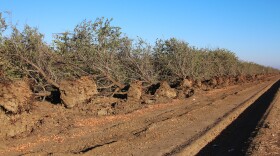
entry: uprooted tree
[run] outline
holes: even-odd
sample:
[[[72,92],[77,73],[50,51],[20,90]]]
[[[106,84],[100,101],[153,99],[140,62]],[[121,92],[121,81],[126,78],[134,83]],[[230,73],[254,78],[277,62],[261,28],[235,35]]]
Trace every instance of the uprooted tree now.
[[[153,46],[141,39],[133,40],[124,35],[119,27],[110,25],[112,20],[101,18],[96,19],[94,22],[85,20],[76,26],[73,31],[69,31],[56,34],[52,47],[44,42],[44,36],[35,28],[26,25],[21,32],[16,26],[8,25],[0,12],[0,80],[4,82],[9,80],[27,78],[32,82],[31,87],[33,92],[40,96],[48,96],[51,91],[56,90],[61,91],[61,82],[72,80],[74,81],[82,77],[87,76],[95,80],[99,91],[103,91],[111,95],[120,90],[132,82],[141,81],[142,84],[147,86],[165,80],[172,82],[188,78],[195,80],[208,80],[214,77],[279,73],[279,70],[252,63],[241,61],[236,57],[234,53],[224,49],[200,49],[191,46],[186,42],[173,38],[165,40],[157,40],[155,45]],[[3,35],[6,29],[11,30],[9,35]]]
[[[126,42],[128,42],[126,38],[121,36],[120,28],[111,26],[110,23],[111,20],[104,20],[104,18],[100,18],[94,22],[88,21],[84,21],[80,24],[76,26],[73,33],[64,33],[61,35],[57,35],[54,41],[56,48],[56,52],[62,57],[64,57],[68,64],[71,64],[75,67],[79,68],[83,73],[91,75],[95,77],[100,88],[110,88],[114,86],[120,88],[124,88],[125,73],[122,67],[121,61],[118,57],[120,52],[126,49]]]
[[[5,38],[1,45],[1,60],[3,60],[2,70],[4,71],[4,76],[9,79],[18,78],[28,77],[33,80],[34,86],[34,92],[46,90],[49,85],[59,88],[57,81],[56,71],[54,64],[58,61],[56,61],[57,57],[43,41],[43,35],[38,32],[37,29],[32,28],[26,25],[24,29],[21,33],[16,27],[12,27],[12,32],[9,38]]]

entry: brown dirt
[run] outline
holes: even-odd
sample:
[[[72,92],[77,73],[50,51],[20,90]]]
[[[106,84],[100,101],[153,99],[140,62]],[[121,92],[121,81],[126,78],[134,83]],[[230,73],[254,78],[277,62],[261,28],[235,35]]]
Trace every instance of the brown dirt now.
[[[184,88],[189,88],[193,87],[193,81],[189,79],[185,79],[181,82],[180,86]]]
[[[127,95],[127,100],[131,102],[139,101],[141,99],[142,95],[142,82],[140,81],[134,81],[136,82],[132,82],[130,85]]]
[[[211,86],[216,87],[218,84],[217,78],[213,78],[212,80],[211,78],[210,84]]]
[[[196,80],[194,86],[198,88],[199,88],[203,85],[202,84],[201,80]]]
[[[28,81],[20,80],[15,80],[17,81],[10,82],[6,84],[1,84],[0,82],[0,106],[4,108],[5,110],[6,111],[14,113],[18,113],[21,111],[23,111],[29,107],[28,105],[31,103],[32,99],[32,92],[30,88],[29,87]]]
[[[271,77],[264,80],[230,86],[224,88],[207,91],[197,90],[194,95],[186,99],[172,99],[177,92],[167,84],[162,85],[164,93],[156,93],[160,95],[172,95],[167,103],[129,105],[130,103],[118,99],[106,97],[99,97],[85,103],[79,103],[72,109],[66,109],[61,105],[53,105],[47,102],[35,102],[31,110],[20,114],[12,115],[8,115],[2,110],[0,110],[0,118],[2,122],[0,124],[0,155],[162,155],[170,153],[187,142],[196,138],[203,134],[207,128],[223,118],[226,113],[230,112],[242,103],[274,82],[279,78]],[[136,107],[131,110],[126,108]],[[97,111],[101,111],[99,117]],[[166,94],[166,90],[171,93]]]
[[[191,97],[194,93],[195,92],[193,86],[193,81],[189,79],[184,79],[180,84],[180,85],[176,87],[177,93],[177,98],[179,99],[183,99]]]
[[[258,130],[258,125],[260,125],[265,117],[267,112],[270,110],[270,106],[273,105],[273,100],[275,100],[275,94],[276,96],[280,85],[280,80],[271,86],[269,86],[265,89],[257,94],[248,101],[246,102],[229,114],[225,116],[229,116],[224,119],[220,121],[217,125],[221,126],[215,126],[208,131],[215,133],[218,131],[222,130],[218,136],[214,135],[216,138],[209,143],[199,152],[198,156],[205,156],[203,155],[212,156],[219,156],[230,155],[234,156],[239,155],[245,155],[248,148],[251,143],[252,138],[254,138],[255,134]],[[211,137],[211,133],[207,132],[209,135],[205,138],[206,137],[198,139],[203,141],[202,143],[209,139]],[[224,123],[226,125],[221,129]],[[226,123],[230,123],[229,125]],[[238,116],[234,115],[237,114]]]
[[[60,83],[60,97],[64,104],[69,108],[71,108],[78,104],[90,99],[92,96],[97,94],[97,87],[94,81],[89,77],[81,77],[80,79],[74,80],[65,80]]]
[[[155,95],[157,99],[165,99],[163,98],[171,99],[175,98],[177,95],[177,94],[176,90],[170,87],[167,81],[163,81],[160,83],[160,87],[156,90]]]
[[[266,156],[271,156],[280,155],[280,104],[280,90],[278,90],[278,92],[275,97],[271,107],[267,113],[267,118],[263,121],[258,130],[256,137],[254,138],[253,139],[249,149],[247,152],[247,155]]]

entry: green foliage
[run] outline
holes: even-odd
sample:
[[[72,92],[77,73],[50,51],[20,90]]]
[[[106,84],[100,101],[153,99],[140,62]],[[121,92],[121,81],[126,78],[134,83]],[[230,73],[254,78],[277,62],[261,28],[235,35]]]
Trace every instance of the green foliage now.
[[[2,39],[3,35],[2,37],[3,32],[7,29],[8,26],[4,18],[3,17],[2,13],[0,11],[0,42],[1,44],[3,37]]]
[[[1,51],[0,56],[3,61],[2,65],[1,70],[3,70],[4,76],[9,79],[18,78],[29,77],[34,83],[34,88],[33,88],[35,92],[45,90],[45,85],[49,84],[57,86],[56,81],[55,83],[56,75],[52,73],[55,69],[53,65],[55,61],[55,55],[43,41],[43,36],[36,28],[32,28],[26,25],[21,33],[17,28],[12,26],[12,32],[10,36],[6,38],[1,46]]]
[[[162,78],[169,78],[167,79],[178,78],[183,79],[190,75],[192,71],[191,72],[192,64],[192,54],[194,50],[194,48],[188,46],[188,43],[184,42],[185,41],[180,41],[174,38],[171,38],[171,39],[163,41],[164,40],[158,40],[154,49],[155,51],[155,56],[157,63],[157,69],[161,69],[162,73],[161,74]]]
[[[80,24],[76,26],[73,33],[66,32],[56,36],[55,44],[57,53],[66,58],[66,60],[74,66],[78,67],[84,72],[95,76],[100,86],[111,85],[110,82],[120,87],[122,86],[126,79],[126,74],[123,69],[121,61],[118,57],[119,57],[119,53],[126,49],[127,37],[121,36],[121,32],[119,27],[115,27],[110,24],[111,20],[106,19],[102,18],[98,18],[95,22],[88,21],[84,21]]]
[[[207,49],[197,49],[194,47],[190,47],[187,42],[181,41],[173,38],[168,40],[162,41],[164,40],[157,40],[155,48],[155,57],[157,61],[157,67],[163,71],[161,74],[161,78],[168,79],[173,82],[175,78],[183,79],[189,77],[195,79],[208,79],[215,76],[236,75],[236,67],[238,60],[235,54],[225,49],[217,49],[213,50]]]
[[[198,49],[189,45],[187,42],[173,38],[165,40],[157,40],[154,47],[140,38],[135,41],[122,34],[121,29],[111,25],[111,19],[98,18],[94,22],[85,20],[76,26],[73,32],[68,31],[56,35],[53,44],[52,48],[43,41],[44,37],[38,30],[27,25],[22,32],[14,26],[10,25],[12,31],[9,36],[2,37],[3,32],[7,29],[7,25],[0,12],[0,73],[1,79],[10,79],[28,77],[33,80],[34,86],[34,91],[37,92],[59,88],[59,82],[65,79],[74,79],[86,75],[90,75],[96,79],[99,88],[107,88],[111,89],[124,87],[127,84],[134,80],[141,80],[147,85],[155,83],[161,80],[175,81],[179,79],[189,78],[203,80],[218,76],[254,75],[258,74],[279,73],[279,71],[270,67],[265,67],[255,63],[240,61],[233,52],[225,49]]]
[[[124,53],[122,53],[122,54],[119,58],[122,62],[124,68],[126,72],[126,76],[127,82],[129,82],[133,80],[140,80],[144,82],[142,83],[151,84],[158,82],[159,72],[155,70],[155,61],[153,57],[153,47],[143,40],[144,39],[139,38],[137,39],[139,40]]]
[[[238,61],[238,60],[234,53],[231,52],[225,49],[217,49],[211,52],[210,51],[210,55],[212,63],[212,75],[215,76],[220,76],[229,75],[233,76],[236,75],[236,65]]]

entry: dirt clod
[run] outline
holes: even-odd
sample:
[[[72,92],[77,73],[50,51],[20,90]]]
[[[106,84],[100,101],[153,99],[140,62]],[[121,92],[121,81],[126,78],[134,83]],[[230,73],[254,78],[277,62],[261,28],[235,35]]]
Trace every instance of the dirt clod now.
[[[197,88],[201,88],[202,87],[202,83],[201,80],[197,80],[195,81],[195,85]]]
[[[73,81],[71,80],[65,80],[60,83],[60,89],[61,93],[60,97],[66,106],[67,108],[71,108],[78,104],[90,99],[93,96],[97,94],[98,94],[96,83],[89,77],[80,77],[82,78]]]
[[[181,83],[181,87],[185,88],[188,87],[186,88],[191,88],[193,85],[193,81],[188,79],[184,79]]]
[[[157,98],[158,97],[159,99],[159,97],[174,98],[177,96],[177,93],[175,89],[171,88],[167,82],[168,81],[163,81],[160,83],[160,87],[157,89],[155,94]]]
[[[246,77],[243,75],[238,75],[236,78],[236,82],[240,83],[244,83],[246,81]]]
[[[97,112],[98,117],[99,116],[103,116],[108,115],[108,110],[105,108],[102,109]]]
[[[212,78],[210,81],[210,85],[213,87],[216,87],[218,84],[218,82],[216,78]]]
[[[5,84],[0,84],[0,106],[4,108],[6,111],[14,113],[18,113],[20,110],[25,109],[26,109],[31,102],[32,98],[32,92],[27,81],[19,81],[19,80],[11,83]]]
[[[127,100],[130,101],[139,101],[141,99],[142,93],[142,82],[140,81],[135,81],[131,83],[127,94]]]
[[[190,88],[186,88],[182,90],[179,90],[178,94],[178,98],[181,99],[188,98],[192,96],[193,94],[194,96],[194,89]]]

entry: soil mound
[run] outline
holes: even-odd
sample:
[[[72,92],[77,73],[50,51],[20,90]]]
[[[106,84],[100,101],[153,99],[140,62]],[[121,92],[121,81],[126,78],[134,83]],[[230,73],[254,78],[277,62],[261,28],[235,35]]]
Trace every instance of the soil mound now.
[[[136,101],[134,102],[140,101],[142,94],[142,82],[140,81],[135,81],[131,83],[129,88],[128,90],[127,97],[127,101]]]
[[[246,77],[243,75],[238,75],[236,78],[236,82],[239,83],[245,83],[246,81]]]
[[[226,77],[224,77],[223,82],[221,85],[224,87],[231,85],[230,84],[230,78]]]
[[[200,80],[196,80],[195,83],[195,87],[200,88],[202,87],[202,81]]]
[[[181,83],[181,85],[180,86],[184,88],[187,88],[185,87],[189,88],[193,87],[193,81],[188,79],[184,79]]]
[[[210,82],[210,87],[211,85],[214,89],[218,84],[217,77],[216,79],[215,77],[211,79]]]
[[[162,97],[165,98],[175,98],[177,95],[177,93],[175,89],[171,88],[169,84],[168,85],[167,81],[163,81],[160,83],[160,87],[156,90],[155,95],[158,98]]]
[[[7,137],[24,136],[28,135],[36,126],[40,117],[37,115],[31,114],[27,112],[23,112],[22,114],[17,114],[9,116],[0,110],[0,121],[1,119],[0,128],[1,126],[0,135],[0,140]]]
[[[63,102],[66,106],[67,108],[71,108],[75,106],[76,104],[84,102],[87,100],[91,99],[94,95],[98,94],[97,87],[96,83],[89,77],[85,76],[79,79],[75,80],[65,80],[60,83],[60,90],[61,94],[60,97]]]
[[[178,91],[178,98],[181,99],[187,98],[191,97],[194,93],[194,89],[190,88],[184,88]]]
[[[223,85],[224,83],[225,77],[218,76],[220,77],[216,77],[217,85]]]
[[[177,88],[178,92],[178,95],[176,96],[180,99],[188,98],[189,97],[193,95],[194,93],[194,89],[192,88],[193,86],[193,81],[189,79],[185,79],[179,84],[181,85]]]
[[[0,106],[4,108],[6,111],[14,113],[18,113],[21,111],[23,111],[29,107],[32,100],[32,92],[27,81],[21,80],[16,80],[18,81],[11,82],[7,84],[0,84]]]

